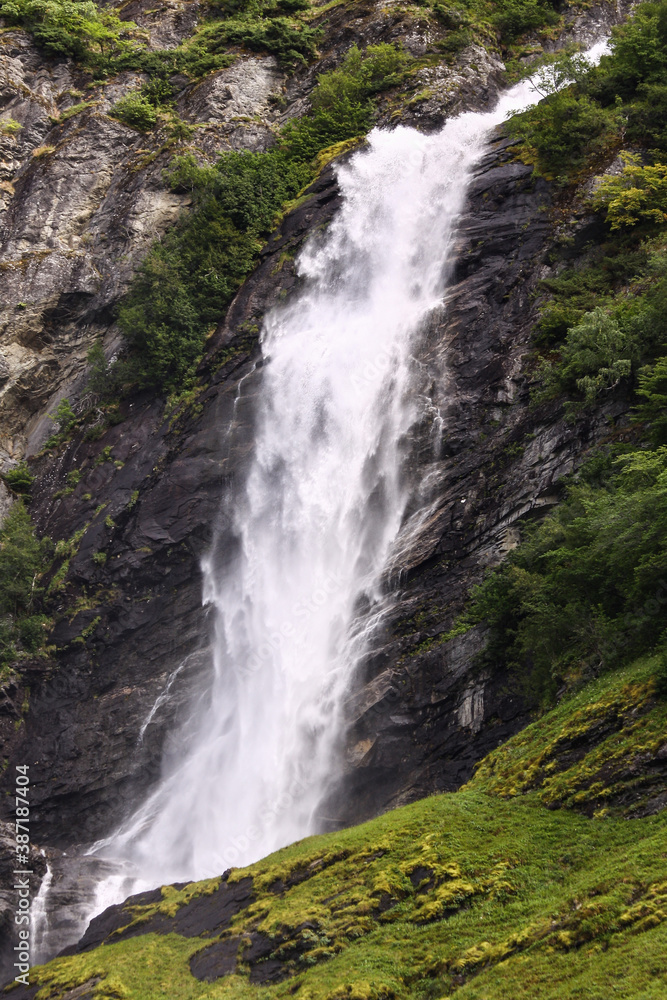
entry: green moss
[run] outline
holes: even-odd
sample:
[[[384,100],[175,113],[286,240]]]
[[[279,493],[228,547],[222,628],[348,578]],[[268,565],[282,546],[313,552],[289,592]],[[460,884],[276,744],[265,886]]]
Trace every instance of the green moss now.
[[[93,635],[101,620],[101,616],[98,615],[83,629],[79,636],[75,637],[72,641],[74,643],[79,643],[83,644],[89,638]]]
[[[96,105],[97,101],[91,101],[87,102],[80,102],[68,108],[62,112],[57,117],[51,118],[52,124],[57,125],[62,124],[71,118]]]
[[[255,900],[237,916],[223,936],[239,941],[237,973],[206,984],[190,974],[189,958],[212,940],[150,934],[108,944],[83,955],[58,959],[31,974],[53,1000],[74,986],[99,976],[101,989],[113,986],[135,1000],[222,1000],[300,996],[310,999],[468,997],[478,1000],[591,998],[605,1000],[616,991],[626,1000],[658,998],[667,974],[667,858],[664,852],[666,817],[595,822],[565,810],[555,813],[544,808],[532,793],[506,802],[471,787],[462,792],[434,797],[394,811],[359,827],[301,841],[248,868],[232,872],[230,882],[252,876]],[[272,985],[252,986],[243,958],[249,934],[258,930],[276,939],[275,957],[286,963],[288,979]],[[128,920],[142,922],[157,912],[172,916],[198,892],[215,892],[217,879],[179,889],[165,887],[160,903],[129,909]]]
[[[665,782],[643,765],[653,758],[664,742],[667,725],[667,703],[661,695],[657,678],[660,657],[648,657],[589,685],[485,758],[468,787],[509,798],[535,789],[544,805],[575,807],[603,817],[611,810],[633,812],[648,796],[655,797],[665,790]]]

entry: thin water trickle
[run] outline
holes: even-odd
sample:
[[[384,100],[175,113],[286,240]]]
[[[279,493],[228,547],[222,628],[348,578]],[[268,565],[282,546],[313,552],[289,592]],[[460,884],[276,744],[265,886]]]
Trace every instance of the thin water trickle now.
[[[204,601],[216,609],[212,690],[187,751],[128,822],[93,850],[96,856],[119,862],[118,873],[100,884],[92,913],[144,887],[216,875],[231,865],[245,865],[317,829],[319,804],[334,770],[342,707],[356,666],[383,611],[381,579],[396,557],[395,546],[408,496],[402,473],[405,439],[424,402],[412,390],[415,366],[411,355],[425,320],[443,301],[455,232],[473,167],[482,155],[490,129],[539,98],[528,79],[503,95],[492,113],[467,113],[449,121],[439,134],[427,136],[407,128],[370,133],[368,146],[337,170],[343,205],[326,232],[312,238],[297,263],[305,284],[294,300],[267,315],[261,338],[263,361],[255,422],[254,450],[243,489],[225,515],[237,540],[232,557],[215,544],[204,564]],[[358,607],[371,608],[362,621],[355,620]],[[595,61],[602,52],[602,42],[587,54]]]

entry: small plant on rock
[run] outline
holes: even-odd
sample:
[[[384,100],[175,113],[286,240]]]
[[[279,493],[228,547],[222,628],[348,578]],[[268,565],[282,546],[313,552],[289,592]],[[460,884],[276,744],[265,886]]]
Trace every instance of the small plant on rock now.
[[[130,127],[142,132],[150,131],[156,125],[158,118],[157,110],[153,103],[140,91],[134,91],[119,99],[109,112],[110,116]]]

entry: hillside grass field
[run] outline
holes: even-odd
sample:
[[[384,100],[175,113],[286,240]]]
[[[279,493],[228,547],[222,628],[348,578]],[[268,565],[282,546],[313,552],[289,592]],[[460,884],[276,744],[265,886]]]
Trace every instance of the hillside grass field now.
[[[150,933],[121,939],[161,913],[168,920],[198,895],[216,892],[220,879],[163,890],[160,902],[127,907],[127,925],[89,953],[57,959],[31,972],[31,981],[39,984],[38,1000],[69,997],[71,990],[90,984],[76,997],[187,1000],[265,1000],[293,996],[309,1000],[380,1000],[384,998],[456,998],[460,1000],[611,1000],[662,1000],[667,994],[667,813],[629,817],[647,810],[647,797],[634,781],[649,758],[665,752],[667,704],[656,688],[655,666],[649,658],[607,675],[567,699],[485,759],[471,782],[462,790],[425,799],[348,830],[305,839],[245,869],[227,874],[229,886],[251,876],[254,896],[219,936],[236,950],[236,971],[210,982],[197,980],[190,971],[190,957],[210,946],[213,938]],[[281,982],[257,984],[263,962],[245,963],[244,955],[258,934],[276,945],[268,959],[283,961]],[[594,800],[597,805],[592,818],[581,812]],[[650,794],[665,792],[654,784]]]

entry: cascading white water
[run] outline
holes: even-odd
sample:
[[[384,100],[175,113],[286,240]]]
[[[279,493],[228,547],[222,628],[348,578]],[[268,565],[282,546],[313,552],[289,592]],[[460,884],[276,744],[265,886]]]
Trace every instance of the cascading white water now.
[[[404,513],[406,493],[401,474],[403,440],[419,412],[411,396],[412,350],[426,317],[442,302],[453,237],[471,173],[491,129],[512,113],[540,99],[529,79],[506,93],[491,113],[468,113],[448,122],[439,134],[427,136],[404,127],[371,133],[367,147],[337,171],[344,204],[326,233],[312,239],[298,261],[305,287],[290,303],[267,316],[261,339],[264,360],[254,451],[244,490],[232,513],[239,551],[222,566],[214,554],[204,562],[204,601],[216,606],[214,680],[194,741],[140,810],[95,852],[121,863],[121,873],[100,885],[95,912],[143,887],[218,874],[229,866],[247,863],[316,830],[318,805],[334,764],[342,704],[359,657],[367,645],[369,628],[355,619],[355,608],[380,603],[379,579],[391,556]],[[602,42],[587,54],[594,61],[604,51]]]

